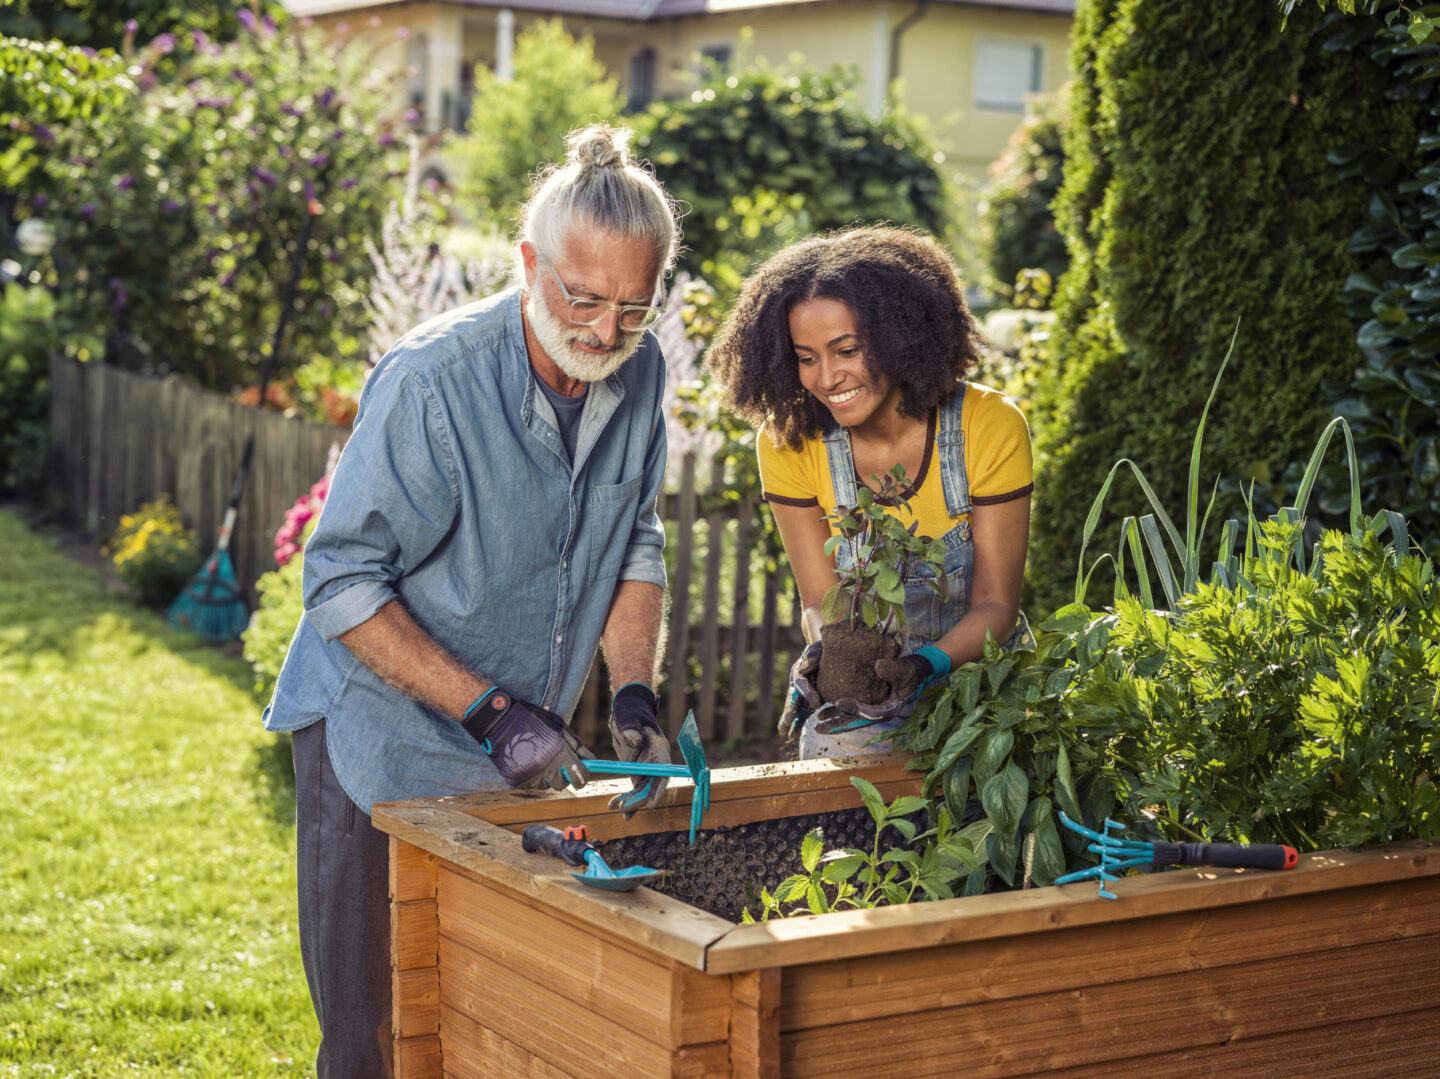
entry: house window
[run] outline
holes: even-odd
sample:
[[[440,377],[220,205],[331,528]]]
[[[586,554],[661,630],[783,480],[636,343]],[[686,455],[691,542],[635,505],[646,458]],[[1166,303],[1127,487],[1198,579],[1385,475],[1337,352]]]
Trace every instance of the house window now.
[[[1027,95],[1043,91],[1043,72],[1044,50],[1040,43],[1010,40],[982,39],[977,46],[975,77],[975,103],[977,108],[1000,111],[1021,112]]]
[[[635,53],[630,57],[628,79],[629,95],[628,108],[630,112],[642,109],[654,99],[657,63],[656,49],[646,46]]]
[[[702,47],[699,51],[702,61],[702,75],[707,74],[709,69],[712,65],[723,71],[728,70],[732,59],[733,49],[730,44],[718,44]]]

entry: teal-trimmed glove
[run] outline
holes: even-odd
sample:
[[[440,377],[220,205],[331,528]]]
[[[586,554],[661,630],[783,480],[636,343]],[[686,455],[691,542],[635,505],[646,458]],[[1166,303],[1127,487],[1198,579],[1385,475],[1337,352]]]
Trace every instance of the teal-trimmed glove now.
[[[609,727],[617,759],[628,762],[637,761],[667,764],[672,762],[670,745],[658,720],[658,697],[647,684],[636,682],[621,686],[612,699]],[[621,811],[624,818],[628,819],[641,808],[652,809],[656,807],[668,783],[665,777],[633,777],[633,790],[612,798],[608,808]]]
[[[777,724],[777,732],[787,740],[795,739],[808,716],[821,706],[822,702],[815,685],[822,656],[822,644],[818,640],[808,644],[792,666],[789,677],[789,686],[785,705]]]
[[[817,720],[815,731],[821,734],[841,733],[862,728],[877,723],[908,718],[919,692],[949,674],[952,662],[942,650],[930,644],[913,653],[896,659],[879,660],[875,664],[876,674],[890,685],[890,692],[886,699],[878,704],[872,705],[846,700],[825,707],[825,717]]]

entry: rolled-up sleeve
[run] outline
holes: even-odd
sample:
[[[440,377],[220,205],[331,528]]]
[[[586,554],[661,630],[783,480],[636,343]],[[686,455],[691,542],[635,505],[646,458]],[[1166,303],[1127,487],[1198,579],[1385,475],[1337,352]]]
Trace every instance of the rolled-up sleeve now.
[[[652,583],[663,589],[668,585],[664,561],[665,529],[658,513],[658,503],[664,484],[667,455],[667,443],[663,415],[665,388],[665,365],[662,356],[658,365],[658,390],[655,398],[645,462],[639,512],[631,534],[619,575],[620,580]]]
[[[458,515],[459,493],[449,428],[432,389],[410,369],[393,363],[376,370],[366,387],[355,428],[341,455],[317,526],[304,550],[303,591],[307,619],[325,640],[332,640],[361,624],[398,596],[397,585],[406,572],[427,558],[451,531]]]

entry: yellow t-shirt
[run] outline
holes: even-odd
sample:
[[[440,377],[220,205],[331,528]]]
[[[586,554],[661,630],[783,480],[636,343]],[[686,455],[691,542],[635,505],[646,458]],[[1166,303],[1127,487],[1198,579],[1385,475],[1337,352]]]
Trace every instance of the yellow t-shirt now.
[[[961,415],[966,471],[972,505],[999,504],[1028,495],[1033,489],[1031,445],[1027,422],[1016,404],[997,390],[968,382]],[[818,507],[826,514],[835,510],[835,496],[825,444],[821,437],[810,438],[798,449],[776,446],[763,429],[757,440],[759,464],[764,498],[777,504]],[[967,516],[951,517],[947,511],[936,447],[937,411],[930,419],[927,443],[919,474],[916,495],[910,499],[908,512],[888,509],[906,521],[919,520],[918,534],[938,539]]]

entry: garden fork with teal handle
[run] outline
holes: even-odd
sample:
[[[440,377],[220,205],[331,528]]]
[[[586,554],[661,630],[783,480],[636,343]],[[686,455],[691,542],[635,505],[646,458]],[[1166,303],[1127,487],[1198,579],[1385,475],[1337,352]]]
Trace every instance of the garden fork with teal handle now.
[[[690,711],[681,727],[676,740],[684,761],[683,765],[636,761],[632,762],[592,759],[586,758],[583,763],[588,773],[614,775],[647,777],[690,778],[694,785],[692,800],[689,842],[693,846],[704,815],[710,804],[710,771],[694,714]]]
[[[1106,889],[1106,882],[1117,881],[1116,872],[1141,866],[1198,865],[1221,867],[1281,870],[1294,868],[1298,861],[1298,852],[1292,847],[1274,844],[1185,843],[1151,842],[1129,839],[1117,834],[1124,828],[1119,822],[1105,818],[1103,833],[1094,831],[1076,822],[1060,810],[1059,817],[1063,825],[1091,841],[1085,849],[1100,856],[1100,865],[1057,877],[1054,883],[1058,885],[1098,879],[1100,896],[1109,899],[1119,898]]]

